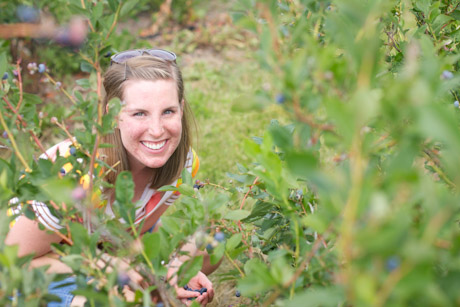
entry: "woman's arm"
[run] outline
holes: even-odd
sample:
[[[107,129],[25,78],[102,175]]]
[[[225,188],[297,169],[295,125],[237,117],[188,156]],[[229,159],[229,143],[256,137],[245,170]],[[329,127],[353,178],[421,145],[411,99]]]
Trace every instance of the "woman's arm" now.
[[[34,257],[39,257],[50,252],[52,243],[59,243],[62,239],[56,234],[49,231],[41,230],[39,228],[39,224],[36,220],[31,220],[24,216],[21,216],[10,230],[7,235],[5,240],[5,244],[10,245],[19,245],[18,256],[20,257],[34,253]]]

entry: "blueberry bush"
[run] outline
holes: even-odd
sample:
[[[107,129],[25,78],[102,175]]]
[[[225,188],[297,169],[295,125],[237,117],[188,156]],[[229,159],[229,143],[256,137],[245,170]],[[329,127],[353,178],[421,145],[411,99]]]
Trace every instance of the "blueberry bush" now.
[[[159,231],[141,236],[133,223],[133,185],[130,173],[119,174],[116,184],[116,214],[128,224],[106,218],[98,207],[103,175],[100,170],[104,165],[95,154],[102,136],[113,129],[113,115],[118,112],[117,102],[104,117],[100,109],[102,71],[109,64],[106,55],[123,49],[145,46],[147,42],[128,40],[125,33],[115,33],[117,24],[138,1],[70,1],[66,8],[50,3],[47,9],[82,15],[89,19],[90,31],[86,42],[72,57],[86,77],[76,80],[77,87],[58,81],[53,76],[66,73],[48,63],[32,63],[22,70],[20,61],[13,62],[8,52],[11,42],[3,41],[0,45],[1,104],[0,121],[3,134],[0,165],[0,235],[6,236],[11,218],[6,215],[10,198],[17,197],[23,202],[33,199],[42,201],[62,214],[66,227],[59,232],[65,244],[54,245],[53,249],[73,271],[79,285],[76,293],[86,296],[90,305],[103,304],[120,306],[153,304],[152,299],[158,292],[165,305],[179,305],[165,280],[168,260],[182,253],[180,248],[192,238],[200,249],[208,251],[214,264],[224,257],[230,268],[221,274],[220,282],[235,282],[234,294],[243,304],[269,306],[407,306],[452,306],[460,304],[460,264],[457,257],[460,246],[458,219],[460,152],[459,74],[460,8],[457,2],[441,0],[360,0],[235,1],[232,11],[233,22],[248,38],[247,47],[265,82],[245,99],[246,108],[263,109],[275,105],[283,108],[287,118],[274,118],[263,135],[241,139],[240,143],[249,162],[235,161],[238,170],[226,173],[228,180],[217,182],[205,180],[194,182],[188,173],[183,172],[183,184],[177,188],[166,186],[163,190],[180,190],[181,202],[163,218]],[[44,268],[29,269],[31,256],[17,258],[17,248],[0,244],[0,305],[35,306],[52,299],[47,292],[48,283],[66,276],[46,273]],[[52,83],[64,106],[49,105],[41,96],[24,91],[30,73],[38,74],[41,82]],[[76,137],[71,156],[53,162],[37,158],[58,134],[61,138]],[[144,277],[145,283],[135,284],[107,260],[107,255],[130,260],[131,267]],[[178,272],[179,286],[188,287],[187,282],[201,267],[202,257],[191,257]],[[128,303],[120,292],[122,285],[129,285],[135,292],[134,302]],[[90,174],[90,188],[86,191],[77,187],[82,174]],[[64,176],[59,172],[69,161],[74,167]],[[33,213],[26,206],[23,213],[33,219]],[[94,281],[87,285],[88,275]],[[105,266],[95,264],[104,260]]]

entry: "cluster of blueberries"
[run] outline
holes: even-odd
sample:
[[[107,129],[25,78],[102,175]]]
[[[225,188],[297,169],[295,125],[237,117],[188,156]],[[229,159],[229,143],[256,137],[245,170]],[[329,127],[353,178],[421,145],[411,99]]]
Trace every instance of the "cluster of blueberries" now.
[[[207,292],[207,288],[204,287],[200,289],[193,289],[191,288],[187,285],[186,284],[183,288],[188,291],[190,291],[199,292],[200,294],[201,295],[206,292]],[[188,300],[192,300],[196,298],[188,298]]]
[[[196,180],[195,184],[193,186],[194,189],[198,189],[198,190],[204,187],[204,184],[199,181],[201,180]]]

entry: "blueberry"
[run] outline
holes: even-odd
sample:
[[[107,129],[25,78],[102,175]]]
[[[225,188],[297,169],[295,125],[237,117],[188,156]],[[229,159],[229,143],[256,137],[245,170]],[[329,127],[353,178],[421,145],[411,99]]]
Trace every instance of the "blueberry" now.
[[[447,70],[444,70],[442,73],[441,78],[444,79],[452,79],[454,76],[452,72]]]
[[[193,187],[194,189],[198,189],[198,190],[202,188],[204,186],[201,184],[194,184]]]
[[[129,284],[130,280],[130,278],[128,274],[124,273],[119,273],[117,277],[117,282],[118,286],[123,287]]]
[[[74,156],[76,155],[76,148],[73,146],[71,146],[70,149],[70,154]]]
[[[211,253],[213,250],[214,249],[212,245],[211,244],[207,244],[206,249],[208,253]]]
[[[60,174],[65,175],[66,173],[65,169],[63,168],[60,169]]]
[[[188,285],[185,285],[183,288],[186,290],[192,290],[191,287],[190,289]]]
[[[7,139],[8,138],[8,134],[5,130],[2,135],[3,138]]]
[[[37,22],[39,18],[39,14],[38,10],[33,7],[26,5],[21,5],[17,7],[16,14],[18,18],[21,22],[32,23]]]
[[[2,75],[2,80],[4,80],[8,79],[9,75],[8,72],[5,72],[3,76]]]
[[[206,292],[207,292],[207,288],[202,288],[199,290],[200,294],[201,295]]]
[[[278,94],[277,94],[275,99],[278,105],[279,104],[283,104],[285,102],[286,98],[284,94],[280,93]]]
[[[390,257],[386,262],[386,268],[388,271],[392,271],[396,269],[400,266],[400,261],[399,257],[393,256],[394,257]]]
[[[38,65],[38,71],[39,73],[43,73],[46,71],[46,67],[45,64],[42,63]]]
[[[460,104],[458,100],[457,99],[454,103],[454,105],[457,109],[458,108]]]
[[[219,242],[223,242],[225,240],[225,236],[224,233],[220,232],[218,232],[214,235],[214,239]]]
[[[106,58],[110,57],[112,54],[112,53],[113,52],[109,51],[103,56]]]
[[[236,290],[235,296],[238,297],[242,296],[241,295],[240,291],[238,290]]]

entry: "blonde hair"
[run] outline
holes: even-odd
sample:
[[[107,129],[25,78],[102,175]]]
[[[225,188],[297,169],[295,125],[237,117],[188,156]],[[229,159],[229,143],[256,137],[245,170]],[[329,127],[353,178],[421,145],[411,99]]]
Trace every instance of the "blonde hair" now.
[[[180,143],[165,165],[153,171],[153,178],[151,187],[156,189],[164,185],[171,184],[180,176],[181,172],[185,165],[192,141],[190,127],[194,120],[193,115],[184,96],[184,86],[181,72],[176,63],[152,56],[148,55],[142,55],[130,59],[123,63],[119,64],[115,63],[109,67],[105,74],[103,83],[106,94],[102,102],[103,110],[107,110],[108,104],[111,99],[117,98],[123,101],[124,87],[124,81],[129,80],[145,80],[149,81],[164,80],[172,80],[176,83],[179,101],[180,105],[183,110],[182,123],[182,133]],[[113,146],[99,149],[99,156],[110,166],[116,165],[113,171],[109,172],[105,179],[109,183],[114,184],[116,180],[117,175],[122,171],[130,169],[126,151],[122,143],[119,129],[116,127],[114,133],[104,136],[102,141]]]

